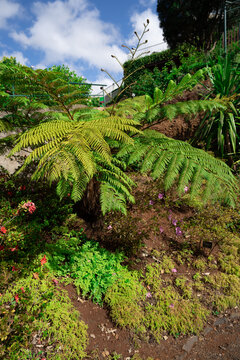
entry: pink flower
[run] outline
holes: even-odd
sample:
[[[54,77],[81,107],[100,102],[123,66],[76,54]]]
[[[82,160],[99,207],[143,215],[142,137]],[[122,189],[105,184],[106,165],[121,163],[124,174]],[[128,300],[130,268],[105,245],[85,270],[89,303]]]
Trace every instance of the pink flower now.
[[[164,194],[160,193],[158,195],[158,199],[163,199],[164,198]]]
[[[174,308],[174,304],[170,304],[169,307],[169,308],[173,309]]]
[[[164,231],[163,227],[161,226],[159,227],[160,233],[163,233]]]
[[[113,229],[112,228],[112,226],[110,225],[106,228],[109,230]]]
[[[175,231],[176,229],[176,234],[177,236],[181,236],[182,234],[182,229],[181,231],[180,227],[176,227]]]
[[[3,225],[0,229],[0,231],[4,234],[5,234],[7,230],[6,229]]]
[[[185,185],[184,190],[185,193],[188,192],[189,188],[190,187],[186,186]]]
[[[172,223],[175,227],[177,225],[177,221],[178,220],[174,219],[173,218]]]
[[[25,291],[23,287],[19,288],[21,289],[22,293],[25,293]]]
[[[9,249],[13,252],[18,250],[18,246],[17,246],[13,248],[11,248]]]
[[[174,267],[171,271],[173,272],[171,273],[177,273],[177,269],[175,268]]]
[[[29,213],[32,214],[36,209],[36,207],[34,203],[30,201],[27,202],[22,205],[23,210],[24,209],[28,209]]]
[[[153,205],[154,203],[151,199],[149,202],[149,205]]]
[[[41,264],[41,266],[46,263],[47,263],[47,259],[45,254],[44,257],[40,260]]]
[[[151,298],[152,296],[150,292],[148,292],[147,291],[146,298]]]
[[[58,284],[58,280],[56,279],[52,279],[53,282],[56,286]]]

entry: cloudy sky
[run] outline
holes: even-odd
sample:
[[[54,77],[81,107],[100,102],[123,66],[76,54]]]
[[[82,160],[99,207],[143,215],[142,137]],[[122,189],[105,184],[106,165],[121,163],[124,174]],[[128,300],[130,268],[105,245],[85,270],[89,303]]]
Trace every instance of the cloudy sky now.
[[[127,49],[121,47],[122,43],[132,48],[136,43],[136,37],[134,31],[141,35],[144,23],[149,19],[149,32],[143,37],[149,41],[141,48],[152,51],[160,51],[168,47],[164,42],[156,11],[157,0],[54,0],[0,0],[0,59],[4,56],[15,56],[20,63],[38,68],[44,68],[54,65],[65,64],[91,82],[96,83],[113,84],[111,80],[99,69],[104,68],[118,81],[121,77],[122,73],[120,65],[111,55],[117,56],[121,63],[128,59]]]

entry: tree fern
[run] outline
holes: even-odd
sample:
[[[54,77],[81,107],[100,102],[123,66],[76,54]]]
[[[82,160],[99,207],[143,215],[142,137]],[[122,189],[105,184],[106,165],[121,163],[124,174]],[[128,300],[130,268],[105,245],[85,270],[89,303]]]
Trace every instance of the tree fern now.
[[[223,162],[217,159],[200,149],[193,148],[188,143],[171,139],[155,131],[149,130],[145,130],[142,135],[138,135],[134,145],[125,145],[118,153],[118,158],[126,160],[126,164],[138,166],[141,172],[145,172],[149,171],[154,179],[163,178],[166,191],[176,183],[180,196],[184,191],[184,186],[191,184],[190,189],[190,195],[195,196],[204,193],[204,199],[207,200],[211,199],[214,200],[220,199],[233,206],[236,200],[238,192],[238,185],[236,179],[232,173],[230,168]]]

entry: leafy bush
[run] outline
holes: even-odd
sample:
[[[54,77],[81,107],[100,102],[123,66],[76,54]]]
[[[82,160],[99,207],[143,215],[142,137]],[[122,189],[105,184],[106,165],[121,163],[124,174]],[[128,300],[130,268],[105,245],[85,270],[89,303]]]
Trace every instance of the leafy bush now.
[[[96,303],[103,304],[103,297],[110,286],[119,280],[123,271],[128,271],[120,263],[125,259],[122,253],[111,253],[105,249],[101,248],[99,244],[92,241],[85,241],[84,235],[81,233],[75,233],[73,232],[61,239],[55,244],[47,245],[47,250],[49,254],[48,259],[49,257],[48,267],[58,276],[70,276],[73,280],[74,285],[77,287],[77,291],[84,297],[87,297],[91,299]]]
[[[79,320],[79,313],[75,311],[70,303],[66,298],[66,293],[62,290],[55,288],[52,281],[49,277],[41,278],[35,273],[34,277],[30,275],[24,279],[20,279],[13,283],[0,298],[1,318],[1,335],[0,356],[5,359],[17,360],[18,358],[25,359],[24,355],[34,353],[36,356],[40,349],[34,346],[34,337],[37,337],[43,346],[42,356],[47,353],[47,358],[53,360],[62,360],[67,358],[76,359],[83,359],[86,355],[85,350],[87,343],[87,335],[86,326],[83,322]]]

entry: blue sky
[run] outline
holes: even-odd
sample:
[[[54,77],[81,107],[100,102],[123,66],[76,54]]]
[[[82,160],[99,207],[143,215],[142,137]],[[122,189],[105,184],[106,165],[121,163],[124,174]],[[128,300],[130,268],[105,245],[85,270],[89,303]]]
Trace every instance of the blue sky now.
[[[113,84],[111,80],[99,69],[104,68],[118,81],[122,75],[121,67],[110,55],[115,54],[122,63],[128,59],[126,49],[122,48],[121,43],[133,47],[136,43],[136,37],[134,31],[141,33],[147,17],[150,21],[149,30],[144,39],[149,40],[146,46],[151,51],[160,51],[166,48],[167,44],[163,42],[163,38],[156,11],[157,0],[40,0],[36,1],[28,0],[0,0],[0,59],[4,56],[15,56],[20,63],[38,68],[44,68],[54,65],[65,64],[91,82],[96,83]]]

